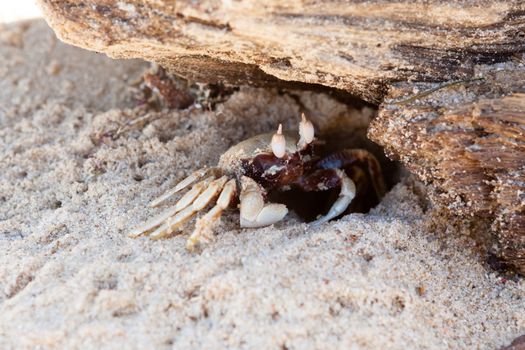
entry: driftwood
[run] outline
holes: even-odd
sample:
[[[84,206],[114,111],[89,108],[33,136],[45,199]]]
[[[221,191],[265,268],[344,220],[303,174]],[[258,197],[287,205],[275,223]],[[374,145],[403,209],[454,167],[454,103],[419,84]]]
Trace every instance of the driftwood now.
[[[169,70],[194,81],[303,88],[320,87],[336,88],[381,106],[379,116],[370,129],[370,137],[385,147],[390,156],[399,160],[429,185],[432,201],[458,215],[472,218],[479,236],[490,250],[525,274],[525,184],[524,163],[525,75],[522,63],[525,50],[525,2],[518,0],[405,1],[393,2],[381,0],[345,2],[337,1],[305,1],[249,0],[245,1],[89,0],[38,0],[48,21],[62,40],[75,45],[104,53],[116,58],[141,58],[158,63]],[[419,94],[457,80],[471,80],[477,77],[484,79],[448,85],[431,93]]]
[[[380,0],[347,2],[337,1],[286,1],[270,0],[230,1],[205,0],[201,1],[117,0],[38,0],[49,23],[63,41],[118,58],[144,58],[192,80],[214,82],[219,80],[235,84],[284,85],[283,81],[316,84],[342,89],[373,103],[381,102],[389,83],[401,81],[443,81],[470,77],[476,64],[503,62],[513,55],[525,51],[525,4],[519,0],[478,0],[446,1],[440,0],[391,2]]]
[[[518,267],[525,275],[525,67],[513,63],[479,72],[480,79],[449,84],[415,84],[401,83],[392,88],[386,100],[381,107],[379,115],[372,123],[369,129],[371,139],[384,146],[388,155],[403,162],[407,167],[429,186],[431,199],[437,204],[447,208],[455,214],[471,217],[479,232],[478,238],[486,241],[486,245],[498,256]]]

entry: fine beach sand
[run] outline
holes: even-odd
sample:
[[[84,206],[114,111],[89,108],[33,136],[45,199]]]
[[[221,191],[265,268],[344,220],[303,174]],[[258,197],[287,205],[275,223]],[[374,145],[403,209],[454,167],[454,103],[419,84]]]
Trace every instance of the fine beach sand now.
[[[320,131],[327,133],[363,131],[373,111],[357,111],[326,96],[307,92],[280,93],[273,90],[242,88],[212,110],[194,107],[183,111],[155,111],[135,106],[136,84],[148,66],[140,61],[117,61],[60,43],[43,20],[0,26],[0,274],[0,348],[66,348],[70,349],[135,348],[379,349],[498,349],[525,332],[525,280],[509,280],[485,267],[467,231],[434,224],[420,184],[406,175],[368,215],[352,214],[320,227],[309,227],[292,214],[283,223],[262,229],[238,229],[238,212],[229,210],[217,230],[218,236],[198,254],[185,251],[185,235],[159,241],[127,238],[128,230],[161,210],[147,207],[149,201],[165,191],[190,172],[205,165],[215,165],[221,153],[233,144],[258,133],[272,131],[280,121],[286,130],[295,127],[302,103]]]

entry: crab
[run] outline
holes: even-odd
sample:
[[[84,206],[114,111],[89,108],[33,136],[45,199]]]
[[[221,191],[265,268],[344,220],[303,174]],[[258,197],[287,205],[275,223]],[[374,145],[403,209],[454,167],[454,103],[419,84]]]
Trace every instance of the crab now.
[[[385,194],[386,190],[379,162],[373,154],[364,149],[346,149],[321,157],[316,154],[315,147],[318,143],[315,137],[313,124],[302,114],[297,137],[294,133],[284,132],[280,123],[276,133],[260,134],[234,145],[222,155],[216,167],[200,169],[192,173],[173,188],[150,203],[150,207],[156,207],[167,201],[179,192],[194,184],[176,203],[148,221],[132,230],[131,237],[146,235],[154,239],[166,237],[182,230],[186,223],[215,200],[215,204],[208,212],[197,219],[193,232],[187,240],[187,249],[192,250],[211,239],[213,231],[223,212],[233,203],[238,202],[241,228],[254,228],[272,225],[282,220],[289,213],[286,204],[267,202],[268,195],[272,192],[296,189],[307,192],[320,192],[334,189],[339,191],[337,197],[326,214],[318,216],[310,225],[320,225],[345,213],[356,196],[368,195],[362,192],[364,188],[372,188],[378,200]]]

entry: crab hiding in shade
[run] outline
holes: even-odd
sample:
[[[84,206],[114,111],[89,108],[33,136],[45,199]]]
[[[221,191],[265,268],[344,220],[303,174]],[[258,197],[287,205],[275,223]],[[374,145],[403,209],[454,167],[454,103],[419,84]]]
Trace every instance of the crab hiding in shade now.
[[[286,204],[267,202],[272,194],[298,191],[312,193],[332,192],[337,195],[327,212],[318,216],[311,224],[317,225],[338,217],[346,212],[359,207],[359,201],[369,202],[372,197],[376,203],[385,194],[386,189],[379,162],[372,153],[363,149],[346,149],[324,156],[317,153],[319,142],[315,139],[313,124],[303,115],[299,124],[298,139],[295,133],[283,132],[281,124],[276,133],[258,135],[234,145],[222,155],[216,167],[199,169],[180,182],[172,189],[153,201],[150,205],[156,207],[169,200],[177,193],[194,184],[177,202],[158,215],[136,228],[130,234],[131,238],[146,235],[154,239],[162,238],[181,231],[187,222],[216,199],[215,204],[208,212],[197,219],[193,232],[187,240],[187,248],[191,250],[201,243],[208,241],[213,236],[213,229],[225,209],[237,201],[240,214],[240,226],[246,228],[269,226],[283,219],[289,213]],[[319,201],[311,201],[310,206],[317,206]]]

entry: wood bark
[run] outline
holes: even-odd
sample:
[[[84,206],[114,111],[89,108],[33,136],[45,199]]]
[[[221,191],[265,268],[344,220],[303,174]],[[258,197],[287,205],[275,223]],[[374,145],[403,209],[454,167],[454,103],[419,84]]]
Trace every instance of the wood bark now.
[[[347,91],[369,102],[380,103],[390,83],[401,81],[442,81],[470,77],[476,64],[508,61],[511,56],[525,51],[525,5],[521,0],[401,1],[308,1],[248,0],[244,1],[192,0],[165,1],[151,0],[38,0],[48,21],[60,38],[66,42],[118,58],[141,58],[158,63],[174,72],[193,80],[215,82],[219,80],[235,84],[282,85],[284,81],[323,85]]]
[[[478,239],[485,240],[485,245],[496,255],[525,273],[525,66],[517,64],[508,64],[495,67],[486,67],[478,72],[479,80],[448,84],[410,83],[401,83],[391,88],[388,97],[380,108],[379,116],[370,124],[369,133],[371,139],[384,146],[388,156],[399,160],[428,185],[433,202],[448,209],[454,214],[470,218],[476,227]]]
[[[398,159],[428,184],[433,202],[460,216],[470,217],[488,248],[496,255],[525,274],[525,187],[524,158],[525,78],[523,64],[525,48],[525,3],[519,0],[401,1],[372,0],[368,1],[260,0],[177,0],[38,0],[48,21],[62,40],[75,45],[104,53],[116,58],[141,58],[158,63],[169,70],[193,81],[301,88],[324,87],[339,89],[374,104],[381,104],[379,116],[370,129],[372,139],[384,146],[391,157]],[[452,85],[425,95],[417,93],[441,86],[442,82],[471,79],[476,77],[484,79]]]

